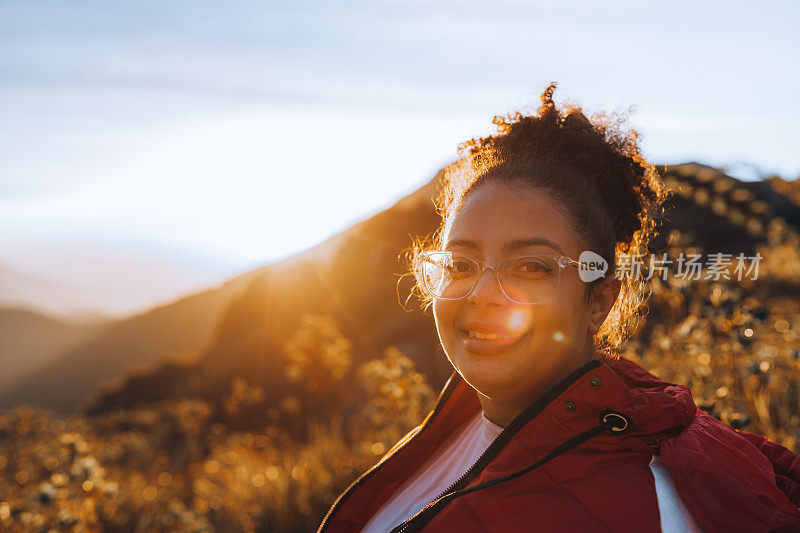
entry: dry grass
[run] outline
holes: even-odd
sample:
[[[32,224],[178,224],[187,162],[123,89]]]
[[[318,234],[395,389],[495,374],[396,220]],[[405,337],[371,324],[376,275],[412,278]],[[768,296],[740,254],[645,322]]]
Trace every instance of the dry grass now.
[[[0,530],[18,531],[313,531],[337,494],[425,416],[434,403],[434,392],[409,358],[393,348],[358,368],[351,368],[350,345],[328,317],[307,316],[285,348],[287,379],[297,384],[299,392],[260,412],[264,391],[241,378],[234,379],[220,408],[230,420],[251,408],[264,417],[259,430],[233,430],[215,421],[213,405],[197,399],[171,400],[141,408],[116,411],[92,418],[78,416],[67,418],[22,406],[0,416]],[[654,280],[650,314],[645,329],[627,344],[622,353],[667,380],[689,385],[699,405],[730,425],[760,433],[798,452],[800,443],[800,300],[785,291],[786,283],[794,283],[800,262],[789,246],[796,237],[783,233],[762,250],[768,268],[757,282]],[[308,392],[339,402],[341,415],[315,420],[304,403],[303,386]],[[299,439],[276,422],[283,414],[305,422],[307,438]],[[673,235],[672,255],[687,245],[682,235]]]

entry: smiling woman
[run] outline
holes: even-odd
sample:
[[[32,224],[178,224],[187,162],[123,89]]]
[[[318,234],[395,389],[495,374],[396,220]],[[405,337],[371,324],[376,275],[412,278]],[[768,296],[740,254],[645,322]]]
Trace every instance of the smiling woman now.
[[[491,276],[474,276],[473,289],[459,299],[436,298],[433,305],[439,337],[450,361],[461,376],[478,392],[486,418],[503,427],[554,382],[576,366],[592,357],[594,347],[591,333],[596,333],[615,300],[618,290],[614,278],[607,278],[608,287],[598,287],[592,306],[587,306],[584,298],[585,286],[573,268],[561,274],[559,267],[544,267],[548,271],[533,275],[517,269],[498,269],[499,283]],[[454,255],[468,253],[509,265],[506,243],[519,242],[529,237],[525,233],[536,232],[536,241],[553,243],[525,246],[531,251],[551,250],[557,255],[545,256],[554,265],[562,257],[578,257],[588,246],[572,236],[569,222],[548,195],[526,185],[489,182],[473,190],[453,218],[444,237],[445,247]],[[508,292],[524,295],[519,303],[509,301]],[[457,243],[466,241],[477,243],[477,248],[469,249]],[[512,257],[511,266],[520,261]]]
[[[753,531],[800,530],[800,457],[759,436],[736,431],[698,410],[687,387],[664,382],[613,351],[636,330],[648,289],[643,279],[611,276],[623,253],[645,253],[667,194],[657,173],[639,154],[636,134],[601,116],[588,120],[579,108],[557,109],[552,99],[554,83],[544,93],[537,115],[495,119],[498,134],[462,144],[463,161],[447,177],[438,205],[443,223],[430,242],[413,246],[411,266],[425,305],[432,304],[439,338],[454,371],[432,413],[335,501],[319,531],[660,531]]]

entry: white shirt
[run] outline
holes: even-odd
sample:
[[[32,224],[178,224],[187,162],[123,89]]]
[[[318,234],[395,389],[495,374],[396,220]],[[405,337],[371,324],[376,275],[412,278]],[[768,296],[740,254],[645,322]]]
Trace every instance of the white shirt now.
[[[392,498],[383,505],[363,528],[361,533],[386,533],[415,514],[447,489],[471,467],[503,429],[486,418],[482,410],[439,447],[395,493]]]
[[[664,533],[680,532],[699,533],[703,531],[685,506],[677,492],[672,479],[670,469],[660,463],[659,456],[654,455],[649,464],[651,470],[653,474],[661,519],[661,526]]]
[[[504,428],[489,421],[481,411],[443,443],[373,516],[363,528],[361,533],[386,533],[418,512],[447,489],[471,467]],[[672,481],[669,468],[660,463],[657,456],[653,456],[649,464],[654,479],[663,533],[703,532],[681,500]]]

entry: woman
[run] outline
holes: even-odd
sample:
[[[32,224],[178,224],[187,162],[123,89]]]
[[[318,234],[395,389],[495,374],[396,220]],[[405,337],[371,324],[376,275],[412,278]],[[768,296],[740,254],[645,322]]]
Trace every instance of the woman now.
[[[603,116],[588,120],[579,108],[558,109],[551,98],[556,84],[548,86],[536,116],[497,117],[498,134],[462,144],[462,165],[448,176],[437,207],[444,220],[431,245],[414,247],[413,268],[419,287],[433,308],[437,330],[445,352],[455,370],[430,415],[339,497],[320,526],[320,531],[725,531],[800,531],[800,457],[762,437],[734,430],[698,410],[687,387],[663,382],[628,360],[606,354],[634,332],[645,300],[643,280],[614,275],[620,254],[646,251],[666,194],[658,175],[640,156],[635,133],[625,133]]]

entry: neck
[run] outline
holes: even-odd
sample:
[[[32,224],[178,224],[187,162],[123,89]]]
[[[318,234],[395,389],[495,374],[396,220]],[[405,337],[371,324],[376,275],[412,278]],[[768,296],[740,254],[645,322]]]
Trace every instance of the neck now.
[[[505,405],[497,402],[493,402],[481,395],[479,395],[484,414],[486,418],[498,426],[506,427],[523,409],[513,405]]]
[[[484,412],[485,417],[498,426],[505,427],[513,420],[527,407],[536,401],[556,383],[562,378],[576,368],[590,360],[594,357],[594,350],[593,345],[585,345],[579,362],[557,375],[538,391],[534,392],[532,395],[526,396],[527,400],[519,401],[504,401],[490,398],[478,393],[478,397]]]

